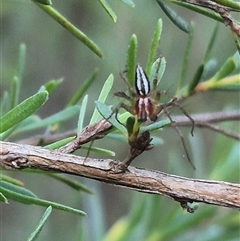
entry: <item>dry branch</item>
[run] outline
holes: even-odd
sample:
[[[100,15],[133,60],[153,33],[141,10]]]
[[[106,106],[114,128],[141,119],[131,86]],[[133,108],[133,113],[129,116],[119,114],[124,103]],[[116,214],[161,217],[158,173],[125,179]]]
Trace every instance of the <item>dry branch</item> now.
[[[81,157],[70,154],[66,154],[58,151],[53,151],[38,147],[28,145],[24,145],[7,142],[0,142],[0,168],[5,169],[21,169],[26,168],[37,169],[47,171],[53,171],[81,176],[101,181],[107,183],[132,189],[137,191],[168,196],[179,202],[184,206],[185,203],[190,202],[200,202],[232,208],[240,209],[240,185],[236,184],[219,181],[213,181],[192,179],[168,174],[162,172],[136,168],[131,166],[129,166],[127,171],[123,173],[117,173],[114,171],[118,162],[110,159],[105,159],[103,160]]]

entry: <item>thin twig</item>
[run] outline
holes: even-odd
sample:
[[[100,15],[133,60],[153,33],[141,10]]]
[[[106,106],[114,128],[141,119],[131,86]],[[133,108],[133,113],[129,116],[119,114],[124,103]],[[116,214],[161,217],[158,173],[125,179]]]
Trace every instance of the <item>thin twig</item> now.
[[[97,180],[114,185],[129,188],[138,191],[148,193],[163,195],[167,196],[181,203],[182,206],[186,206],[186,202],[199,202],[232,208],[240,209],[240,185],[226,182],[218,181],[200,180],[171,175],[162,172],[136,168],[131,166],[129,166],[126,172],[120,173],[113,172],[115,166],[120,163],[109,159],[94,159],[76,156],[71,154],[67,154],[57,151],[53,151],[38,147],[27,145],[23,145],[7,142],[0,142],[0,168],[5,169],[19,169],[28,168],[49,171],[53,171],[81,176]]]
[[[183,2],[187,2],[187,3],[199,6],[210,9],[214,11],[219,14],[222,18],[226,26],[230,26],[231,30],[239,37],[240,37],[240,27],[238,23],[233,19],[230,13],[230,11],[238,11],[240,10],[230,8],[214,1],[208,0],[182,0]]]
[[[210,123],[204,122],[198,122],[198,121],[194,123],[195,128],[196,127],[201,127],[199,128],[203,127],[208,128],[217,132],[221,133],[221,134],[236,140],[240,141],[240,134],[238,134],[235,132],[229,131],[224,129],[217,125],[214,125]],[[186,124],[184,123],[178,122],[177,125],[180,126],[182,126]]]
[[[235,110],[237,111],[228,112],[224,114],[221,112],[210,114],[199,114],[191,115],[191,116],[194,120],[194,127],[200,127],[208,128],[215,131],[220,133],[228,137],[232,138],[236,140],[240,140],[240,133],[229,131],[217,125],[212,124],[230,120],[233,121],[240,121],[240,110]],[[189,119],[184,116],[175,116],[171,118],[173,118],[177,126],[189,126],[193,124],[189,121]]]

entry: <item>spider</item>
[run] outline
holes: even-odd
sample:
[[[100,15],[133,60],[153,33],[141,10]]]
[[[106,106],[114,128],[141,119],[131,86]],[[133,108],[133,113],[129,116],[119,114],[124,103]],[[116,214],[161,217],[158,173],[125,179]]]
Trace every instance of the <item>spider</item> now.
[[[129,96],[123,92],[116,92],[115,95],[123,98],[127,100],[131,103],[131,106],[120,102],[119,108],[121,107],[133,115],[137,115],[138,121],[143,122],[147,121],[148,119],[154,122],[157,120],[157,116],[163,108],[163,106],[157,104],[160,100],[161,93],[158,91],[156,91],[157,83],[157,78],[154,78],[153,85],[153,92],[150,88],[150,83],[148,78],[143,68],[139,64],[136,66],[135,77],[135,92],[123,75],[121,73],[121,76],[124,81],[128,85],[131,96]]]
[[[153,82],[153,87],[151,91],[150,82],[144,70],[140,65],[136,65],[135,76],[135,92],[133,88],[132,88],[123,74],[120,75],[124,81],[128,86],[130,95],[128,95],[124,92],[120,91],[115,93],[116,96],[123,98],[129,101],[130,105],[128,104],[121,103],[115,108],[116,120],[119,108],[123,108],[124,109],[134,116],[138,116],[137,117],[138,122],[142,123],[148,120],[155,122],[158,118],[158,115],[163,111],[170,121],[178,134],[180,138],[185,152],[188,160],[194,169],[195,168],[189,156],[183,137],[177,127],[175,123],[169,114],[168,109],[175,106],[179,107],[186,116],[191,120],[192,124],[194,124],[194,121],[177,102],[178,98],[176,97],[166,103],[160,104],[159,103],[161,95],[160,91],[157,90],[158,74],[160,63],[155,74]],[[193,136],[193,129],[194,125],[192,125],[191,133]]]

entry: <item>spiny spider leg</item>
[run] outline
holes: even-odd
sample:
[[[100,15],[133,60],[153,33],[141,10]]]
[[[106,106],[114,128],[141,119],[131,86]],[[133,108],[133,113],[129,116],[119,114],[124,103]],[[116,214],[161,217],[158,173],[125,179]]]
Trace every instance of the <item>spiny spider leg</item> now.
[[[118,104],[114,109],[112,113],[106,120],[108,120],[115,112],[115,118],[118,122],[120,124],[124,126],[125,128],[125,125],[119,121],[118,117],[117,117],[119,109],[122,108],[126,110],[128,112],[133,115],[135,115],[135,114],[132,108],[130,107],[132,106],[129,106],[121,102],[121,103]]]
[[[190,158],[186,145],[186,144],[182,135],[175,123],[169,114],[166,108],[166,107],[165,103],[163,106],[162,104],[162,110],[163,110],[165,115],[168,117],[172,124],[172,125],[177,133],[178,133],[179,136],[183,146],[185,152],[188,160],[190,164],[193,168],[195,171],[196,169]]]
[[[193,136],[194,127],[194,123],[195,123],[193,118],[189,115],[188,114],[181,105],[175,102],[172,103],[172,104],[179,108],[188,119],[192,122],[191,135]]]
[[[175,97],[173,99],[168,102],[164,104],[163,103],[164,107],[171,107],[175,106],[179,108],[186,117],[192,122],[191,135],[193,136],[194,127],[194,123],[195,123],[193,119],[185,110],[178,102],[177,104],[178,99],[179,98]],[[162,93],[158,92],[156,94],[156,100],[158,100],[159,102],[161,95],[161,94]],[[158,114],[159,114],[161,110],[157,113]]]
[[[130,90],[131,95],[135,97],[136,95],[135,91],[134,90],[130,84],[129,83],[125,76],[121,73],[120,72],[120,76],[127,85],[128,87],[129,92]]]
[[[193,137],[194,123],[195,123],[193,119],[185,110],[181,105],[177,103],[178,98],[176,97],[174,98],[168,102],[164,104],[163,103],[164,107],[171,107],[175,106],[179,108],[188,119],[192,122],[191,134]]]
[[[123,98],[131,102],[132,102],[132,98],[125,93],[121,91],[119,92],[115,92],[115,94],[114,92],[115,96]]]

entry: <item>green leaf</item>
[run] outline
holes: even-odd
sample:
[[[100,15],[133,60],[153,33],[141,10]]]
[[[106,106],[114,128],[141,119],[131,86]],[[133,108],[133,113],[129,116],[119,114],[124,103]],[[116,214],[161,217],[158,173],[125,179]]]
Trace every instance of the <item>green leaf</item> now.
[[[159,43],[162,31],[162,19],[159,19],[157,23],[157,25],[154,32],[151,45],[148,58],[146,70],[147,76],[150,76],[150,74],[152,67],[154,61],[156,57],[157,50]]]
[[[215,2],[227,7],[234,9],[236,12],[236,10],[240,10],[240,2],[235,0],[236,1],[228,0],[215,0]]]
[[[61,84],[62,84],[63,80],[63,78],[61,78],[57,80],[52,80],[47,83],[44,85],[46,90],[47,90],[49,94],[53,93],[56,88]]]
[[[46,5],[52,5],[52,4],[51,0],[32,0],[35,1],[41,4]]]
[[[6,197],[0,192],[0,202],[2,202],[8,204],[8,201]]]
[[[89,48],[97,55],[102,58],[103,56],[102,52],[101,51],[97,45],[88,37],[71,23],[64,17],[58,12],[53,8],[51,6],[47,5],[40,4],[34,1],[33,2],[44,11],[51,17],[55,20],[61,25],[68,31],[78,39]]]
[[[129,0],[123,0],[121,1],[127,4],[131,7],[135,7],[135,3],[134,5],[133,1]]]
[[[75,136],[70,136],[72,137],[65,138],[61,140],[55,142],[45,146],[45,148],[52,150],[58,149],[59,148],[67,144],[72,141],[77,137]]]
[[[187,95],[191,94],[194,90],[196,86],[197,86],[201,79],[204,69],[204,65],[202,63],[198,68],[193,78],[188,87],[187,94]]]
[[[19,102],[20,91],[21,87],[22,78],[25,65],[26,57],[26,45],[22,43],[21,43],[19,47],[19,55],[18,64],[18,68],[16,76],[13,77],[11,96],[11,108],[15,107]]]
[[[128,141],[126,137],[121,134],[118,130],[116,130],[112,132],[107,135],[107,137],[115,140],[120,141],[124,143],[128,143],[126,142]]]
[[[19,80],[20,80],[20,84],[22,81],[23,71],[24,71],[26,59],[26,45],[23,43],[21,43],[19,47],[19,54],[18,67],[18,71],[17,75]],[[20,85],[19,87],[19,92],[20,90]]]
[[[76,105],[67,108],[51,116],[44,119],[40,119],[39,121],[35,122],[31,123],[33,124],[26,125],[23,127],[19,127],[18,133],[21,132],[23,132],[35,130],[57,123],[65,121],[69,119],[75,115],[79,112],[79,106],[76,106]]]
[[[142,126],[140,129],[140,131],[141,133],[147,131],[152,131],[157,130],[164,127],[165,126],[170,124],[172,122],[168,119],[164,119],[166,120],[162,120],[158,121],[146,126]]]
[[[9,106],[10,100],[9,93],[6,91],[4,91],[3,95],[0,102],[0,116],[4,116],[2,115],[4,114],[9,110],[10,104]]]
[[[204,69],[202,76],[202,79],[205,80],[210,78],[210,75],[211,77],[213,73],[216,72],[217,62],[215,59],[210,59],[206,64],[205,62]]]
[[[214,42],[215,43],[219,27],[219,23],[216,23],[214,30],[211,36],[211,38],[208,44],[208,46],[205,53],[204,62],[204,66],[209,60],[211,51],[213,47]]]
[[[188,37],[188,40],[187,45],[185,51],[182,67],[181,71],[180,78],[178,85],[177,94],[179,94],[184,86],[184,81],[185,83],[186,76],[188,65],[190,53],[191,48],[193,40],[194,32],[194,26],[192,23]]]
[[[16,106],[18,101],[19,92],[18,88],[19,90],[20,83],[19,83],[20,81],[17,76],[14,76],[12,81],[11,96],[11,108],[15,108],[13,107]]]
[[[209,81],[205,82],[208,88],[208,89],[215,90],[220,90],[225,91],[223,90],[230,91],[228,90],[236,91],[240,91],[240,75],[238,74],[236,75],[230,76],[225,78],[218,81]]]
[[[190,31],[190,28],[187,22],[177,15],[177,13],[173,10],[166,4],[165,3],[163,0],[156,0],[157,2],[164,12],[169,18],[178,28],[187,33]]]
[[[8,192],[13,192],[20,195],[33,198],[37,198],[37,197],[34,193],[27,189],[13,184],[2,180],[0,182],[0,189],[3,194],[7,197],[11,197],[10,198],[12,197],[8,196]],[[4,193],[4,190],[6,190],[8,191]],[[27,201],[26,203],[28,203]]]
[[[105,0],[99,0],[100,4],[101,4],[108,14],[112,19],[115,23],[117,20],[117,16],[116,15],[109,5]]]
[[[86,111],[87,104],[88,100],[88,95],[86,95],[83,100],[82,103],[79,113],[78,123],[77,130],[77,135],[79,135],[82,131],[83,127],[83,123]]]
[[[224,22],[223,21],[222,17],[218,14],[212,11],[205,8],[201,7],[191,4],[177,0],[172,0],[170,1],[185,8],[187,8],[194,11],[211,18],[220,22]]]
[[[135,76],[136,61],[137,49],[137,37],[134,33],[131,37],[130,42],[128,49],[127,62],[127,78],[128,82],[132,87],[134,86]]]
[[[157,85],[159,84],[165,71],[166,65],[166,61],[164,57],[160,57],[162,58],[158,58],[153,64],[151,70],[150,78],[149,78],[152,83],[154,79],[156,74],[157,68],[159,68],[157,77],[158,81],[157,80]],[[159,63],[160,63],[160,67],[159,67]]]
[[[107,79],[104,84],[98,99],[98,101],[104,103],[112,87],[114,78],[112,74],[107,78]],[[94,112],[93,113],[92,117],[89,124],[91,125],[91,124],[95,123],[99,119],[100,115],[97,109],[95,108]]]
[[[49,206],[44,213],[39,223],[35,229],[31,234],[28,239],[28,241],[32,241],[36,240],[43,227],[43,226],[45,223],[47,219],[51,213],[52,212],[52,208],[53,207]]]
[[[81,84],[79,88],[70,100],[67,105],[67,106],[71,106],[77,104],[80,99],[86,94],[86,92],[96,78],[96,77],[98,70],[99,69],[95,69],[91,76]]]
[[[81,146],[81,149],[90,150],[92,152],[99,153],[97,154],[102,154],[110,156],[115,156],[115,152],[112,151],[104,148],[93,147],[85,146]]]
[[[92,194],[94,192],[89,189],[89,188],[77,181],[60,175],[56,174],[46,174],[49,176],[53,178],[62,182],[72,188],[78,191],[82,191],[88,193],[88,194]]]
[[[6,175],[0,174],[0,179],[1,181],[5,181],[12,184],[19,186],[23,186],[24,185],[23,182],[19,181],[19,180]]]
[[[0,133],[2,133],[7,130],[19,123],[35,112],[47,101],[48,97],[48,92],[46,91],[41,91],[30,97],[22,102],[7,113],[3,116],[1,117],[0,122],[1,123],[0,128]]]
[[[58,203],[52,202],[45,200],[37,198],[35,194],[34,194],[30,191],[29,190],[18,187],[12,184],[9,184],[7,185],[1,181],[0,182],[0,192],[2,192],[4,196],[5,196],[10,199],[26,204],[35,204],[40,206],[44,206],[48,207],[50,205],[55,209],[61,210],[80,215],[84,216],[86,215],[83,211],[72,208]]]
[[[236,69],[240,62],[240,56],[238,52],[236,52],[233,56],[227,59],[226,61],[217,73],[212,77],[210,81],[214,82],[222,79],[230,74]]]
[[[128,136],[131,136],[133,133],[134,127],[136,120],[137,119],[133,116],[131,116],[127,119],[126,123],[126,127],[128,134]]]
[[[41,121],[41,119],[38,115],[34,114],[30,116],[19,124],[17,127],[18,127],[18,129],[25,128],[26,126],[33,125]],[[15,131],[17,132],[19,130]]]
[[[15,125],[15,126],[9,129],[1,134],[0,135],[0,140],[2,141],[6,139],[13,134],[16,129],[17,129],[18,125]]]
[[[115,127],[126,137],[128,136],[128,134],[126,128],[122,125],[116,120],[115,113],[114,114],[110,107],[99,101],[96,101],[96,107],[97,109],[104,119],[106,119]]]

